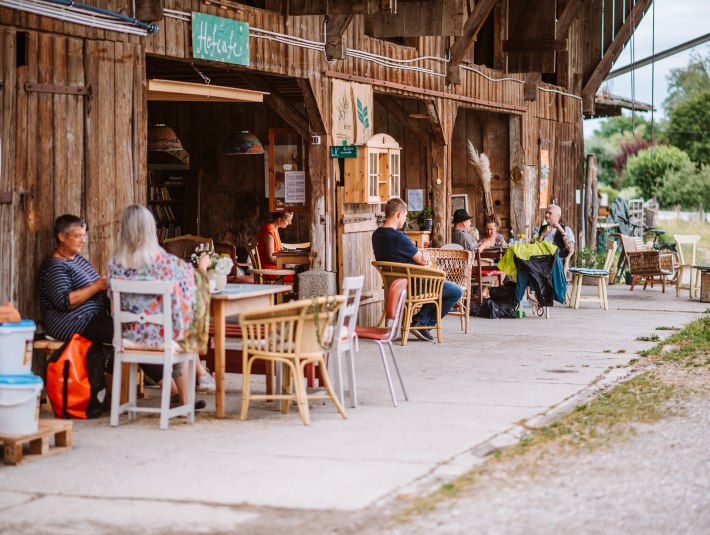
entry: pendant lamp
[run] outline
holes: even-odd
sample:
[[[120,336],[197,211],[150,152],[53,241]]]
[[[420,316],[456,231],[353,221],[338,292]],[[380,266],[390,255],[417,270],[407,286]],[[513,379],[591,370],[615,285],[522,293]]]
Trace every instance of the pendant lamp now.
[[[173,129],[163,124],[157,124],[155,125],[150,125],[148,129],[147,148],[148,151],[178,152],[183,151],[183,147],[177,135]]]
[[[228,155],[264,154],[264,149],[260,141],[253,133],[246,131],[237,131],[230,135],[230,136],[225,144],[225,149],[223,154]]]

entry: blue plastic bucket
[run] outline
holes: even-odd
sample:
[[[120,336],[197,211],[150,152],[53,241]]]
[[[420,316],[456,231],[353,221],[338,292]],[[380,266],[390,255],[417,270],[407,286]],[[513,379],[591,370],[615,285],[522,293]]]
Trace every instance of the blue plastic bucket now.
[[[16,375],[27,374],[31,372],[33,341],[36,325],[32,320],[22,320],[21,322],[15,323],[0,323],[0,375]]]
[[[42,379],[32,374],[18,374],[14,375],[0,375],[0,435],[24,435],[34,433],[38,431],[39,407],[38,399],[41,393],[43,384]]]

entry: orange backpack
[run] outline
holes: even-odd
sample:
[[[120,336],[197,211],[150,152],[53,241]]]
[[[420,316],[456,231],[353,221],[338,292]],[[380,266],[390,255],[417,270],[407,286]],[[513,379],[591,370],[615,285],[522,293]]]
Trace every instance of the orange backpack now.
[[[68,418],[88,419],[100,417],[102,410],[102,403],[105,396],[105,378],[104,374],[105,358],[100,344],[96,344],[76,333],[73,337],[51,356],[47,365],[46,382],[47,394],[50,400],[55,415],[59,418]]]

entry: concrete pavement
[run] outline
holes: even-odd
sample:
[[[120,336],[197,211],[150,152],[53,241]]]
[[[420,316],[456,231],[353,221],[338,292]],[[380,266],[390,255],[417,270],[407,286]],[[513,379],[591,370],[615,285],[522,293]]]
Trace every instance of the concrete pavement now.
[[[253,403],[248,422],[238,421],[240,376],[231,376],[227,401],[228,420],[215,420],[208,410],[199,415],[193,427],[177,419],[166,432],[159,431],[156,418],[147,417],[110,429],[107,418],[75,422],[72,450],[16,467],[0,466],[0,532],[39,533],[76,533],[77,519],[88,533],[234,532],[264,518],[262,507],[307,511],[322,510],[349,512],[386,506],[399,495],[425,492],[479,463],[482,444],[515,440],[521,428],[517,424],[543,415],[564,403],[574,403],[575,396],[608,374],[611,368],[627,365],[637,352],[653,344],[633,340],[638,336],[656,334],[663,338],[671,333],[654,329],[660,326],[681,326],[700,316],[709,306],[684,296],[677,298],[672,288],[662,295],[659,288],[629,291],[627,286],[609,287],[610,311],[604,311],[587,302],[577,311],[559,305],[552,309],[550,319],[529,316],[520,320],[473,319],[469,336],[461,334],[457,318],[446,318],[442,345],[412,340],[406,347],[395,346],[410,399],[393,408],[379,357],[373,346],[362,342],[357,366],[359,407],[348,410],[348,420],[342,420],[330,403],[313,405],[311,427],[303,426],[295,410],[284,416],[267,403]],[[212,410],[215,398],[204,396]]]

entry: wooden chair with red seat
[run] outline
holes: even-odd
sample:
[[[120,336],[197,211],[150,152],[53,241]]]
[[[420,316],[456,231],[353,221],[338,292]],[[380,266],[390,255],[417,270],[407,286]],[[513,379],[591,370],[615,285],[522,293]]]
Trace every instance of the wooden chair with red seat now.
[[[398,376],[405,400],[408,400],[406,391],[399,368],[396,361],[394,349],[392,342],[398,332],[402,319],[407,292],[407,279],[401,278],[392,282],[389,286],[384,310],[386,322],[391,322],[390,327],[376,327],[356,326],[355,331],[359,340],[373,340],[378,346],[388,383],[393,404],[396,408],[397,401],[384,347],[388,348]]]

